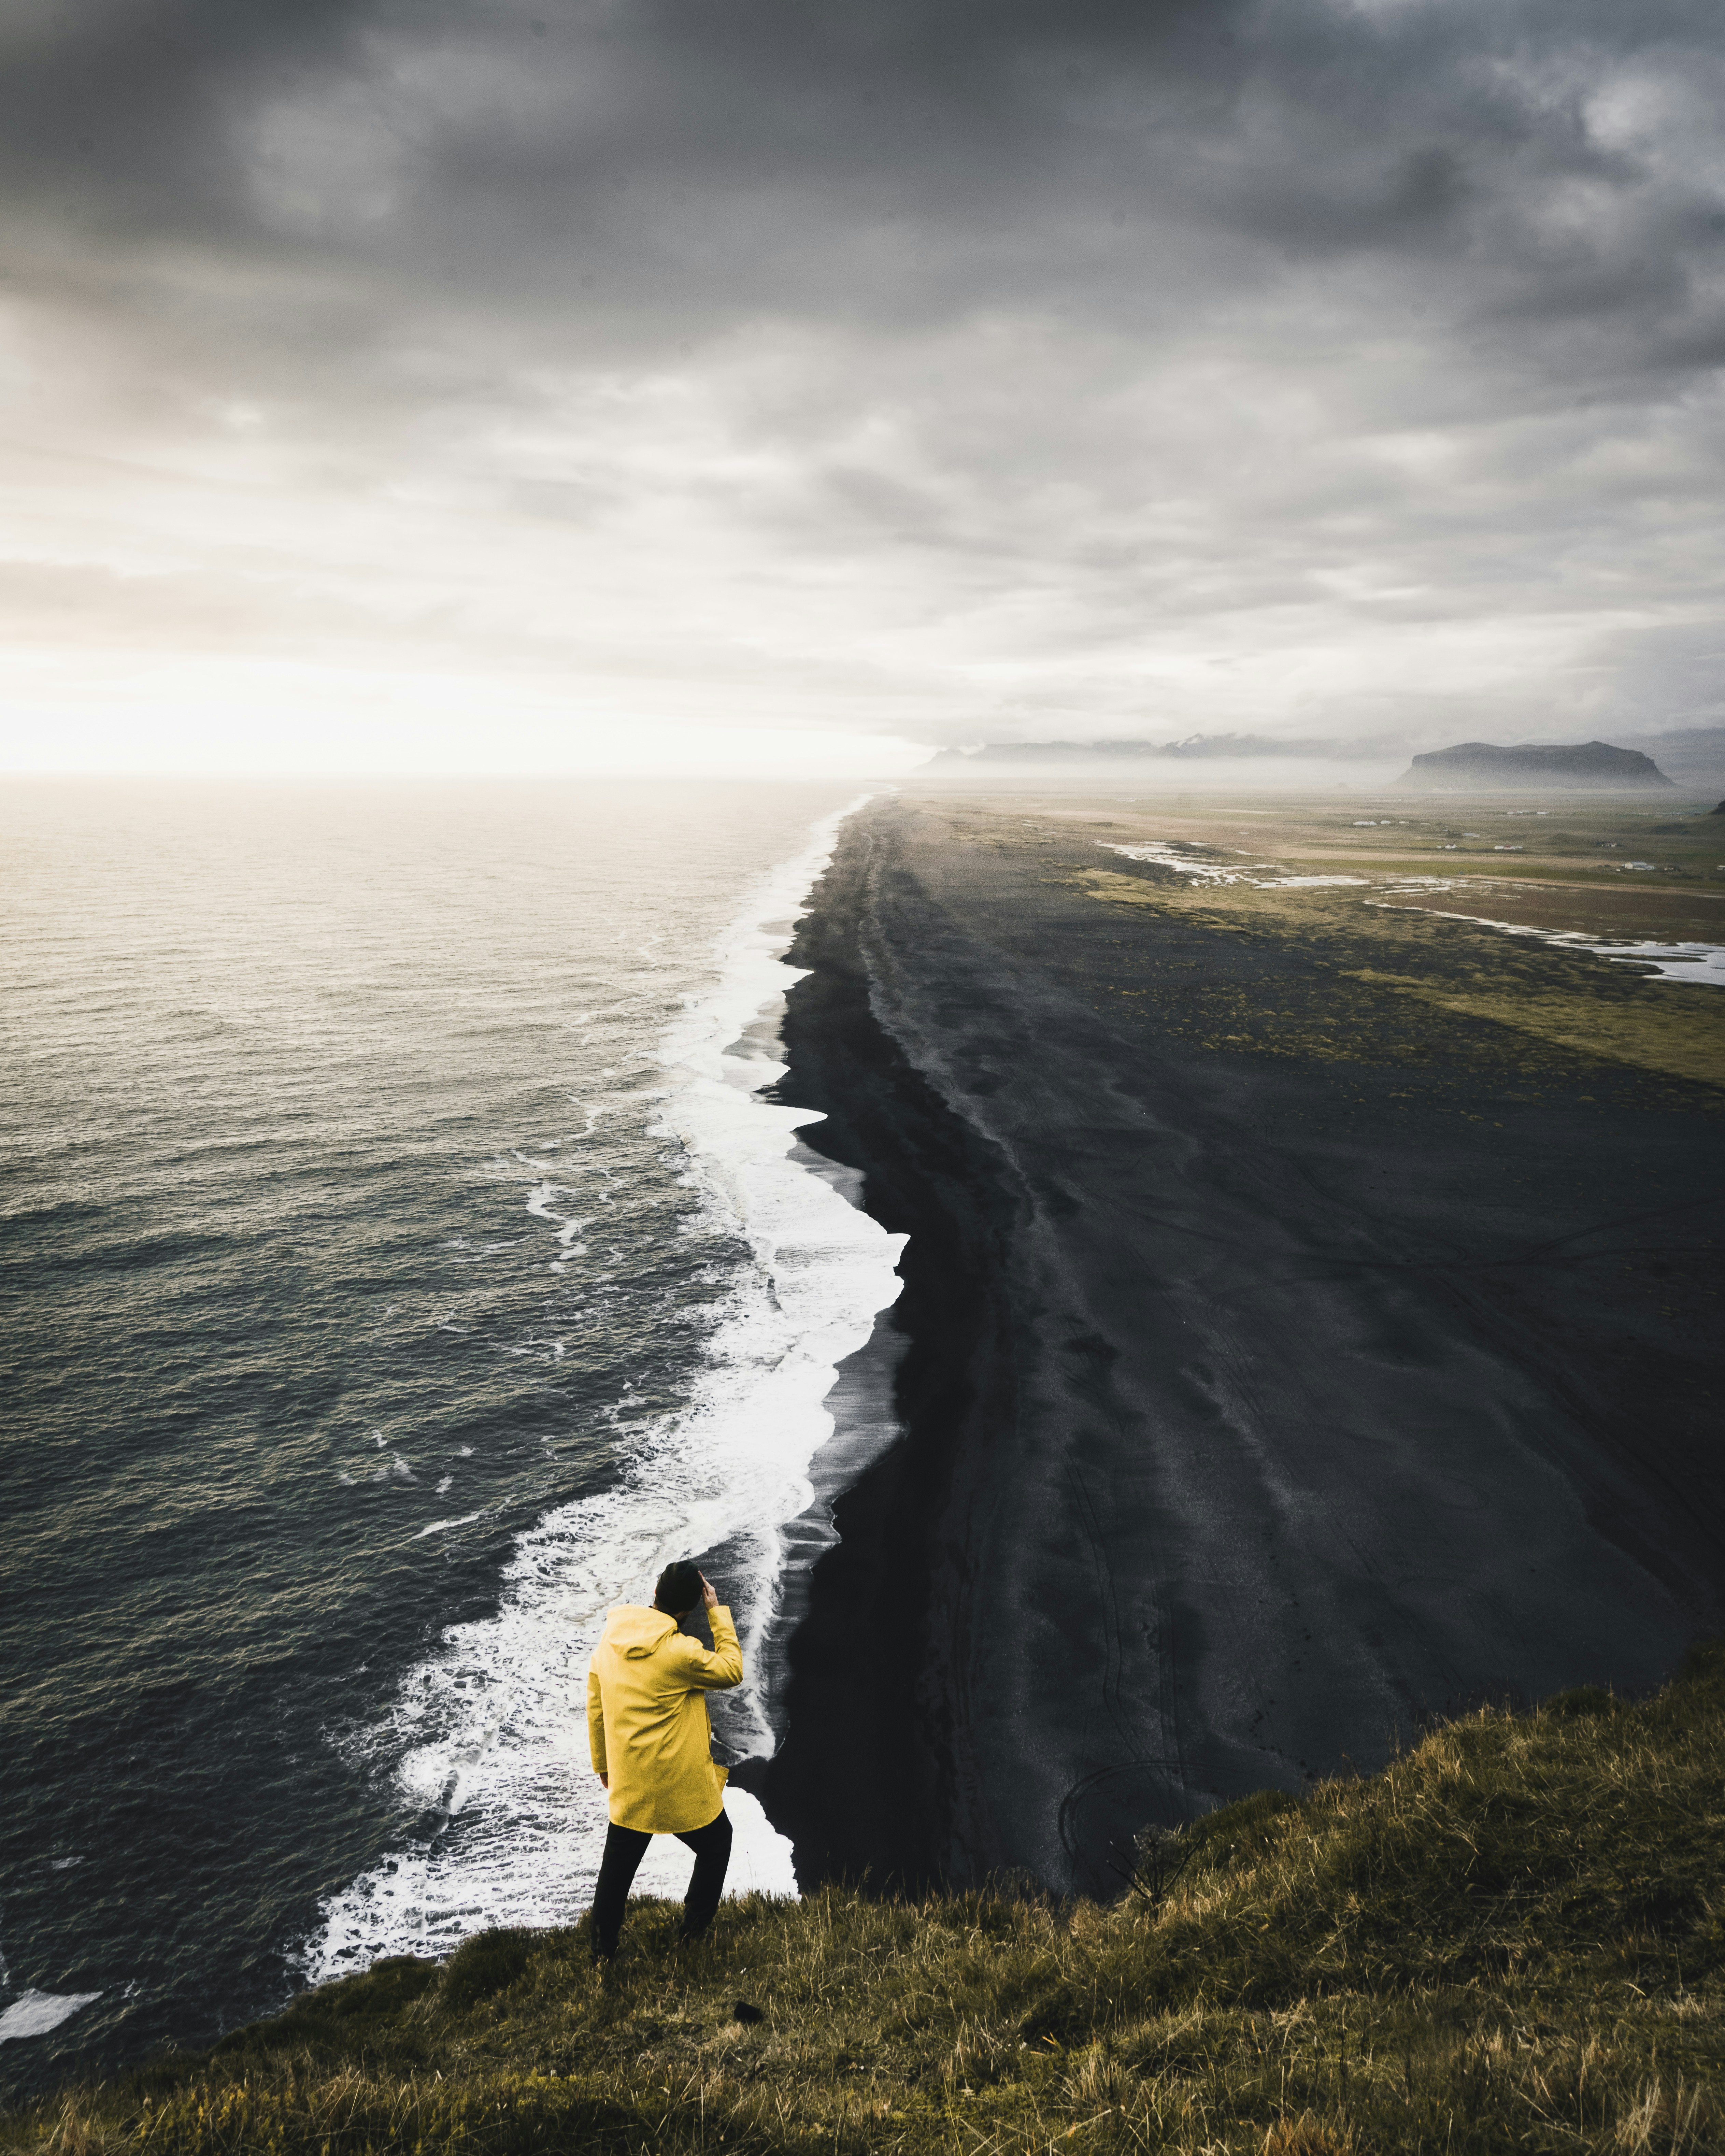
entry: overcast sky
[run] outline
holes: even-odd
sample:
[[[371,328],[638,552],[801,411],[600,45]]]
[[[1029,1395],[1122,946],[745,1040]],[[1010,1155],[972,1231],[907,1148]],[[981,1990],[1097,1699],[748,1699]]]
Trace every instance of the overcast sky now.
[[[663,762],[889,770],[951,743],[1198,732],[1567,739],[1712,721],[1725,713],[1719,592],[1725,506],[1725,17],[1716,0],[1276,0],[1254,6],[997,0],[10,0],[0,12],[0,465],[6,762],[14,767],[532,768]]]

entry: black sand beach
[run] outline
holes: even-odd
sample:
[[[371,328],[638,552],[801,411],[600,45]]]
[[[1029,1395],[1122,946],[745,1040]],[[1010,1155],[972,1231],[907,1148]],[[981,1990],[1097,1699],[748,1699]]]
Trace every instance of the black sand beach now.
[[[1110,1892],[1133,1830],[1260,1788],[1375,1764],[1422,1720],[1486,1696],[1532,1697],[1587,1681],[1651,1686],[1694,1637],[1725,1629],[1725,1527],[1718,1369],[1725,1091],[1680,1070],[1642,1069],[1479,1014],[1595,995],[1620,1034],[1643,997],[1705,998],[1457,921],[1365,910],[1351,892],[1301,918],[1211,911],[1019,806],[896,800],[855,818],[798,938],[783,1098],[826,1111],[810,1142],[864,1173],[870,1211],[909,1237],[896,1387],[904,1435],[835,1505],[840,1542],[817,1563],[789,1651],[788,1738],[762,1784],[805,1881],[841,1875],[912,1885],[1024,1869],[1053,1889]]]

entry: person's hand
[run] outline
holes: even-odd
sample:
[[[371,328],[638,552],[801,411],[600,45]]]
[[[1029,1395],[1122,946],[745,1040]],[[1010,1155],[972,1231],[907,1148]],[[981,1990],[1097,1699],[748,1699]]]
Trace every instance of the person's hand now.
[[[717,1606],[718,1599],[716,1591],[704,1574],[701,1574],[702,1591],[702,1603],[704,1609],[709,1612]]]
[[[608,1774],[602,1772],[598,1776],[603,1788],[608,1789]]]

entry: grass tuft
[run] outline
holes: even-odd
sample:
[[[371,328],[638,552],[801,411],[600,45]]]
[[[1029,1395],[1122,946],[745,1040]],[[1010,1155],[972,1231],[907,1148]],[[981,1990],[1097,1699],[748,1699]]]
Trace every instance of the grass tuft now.
[[[1402,2151],[1725,2153],[1725,1646],[1696,1653],[1671,1686],[1640,1702],[1584,1688],[1520,1715],[1489,1708],[1438,1729],[1378,1775],[1322,1784],[1301,1800],[1266,1792],[1140,1846],[1153,1882],[1109,1907],[983,1892],[901,1902],[827,1887],[791,1904],[752,1897],[724,1905],[706,1943],[680,1950],[675,1907],[634,1902],[615,1970],[594,1972],[583,1928],[483,1934],[442,1967],[402,1957],[303,1995],[277,2019],[235,2031],[204,2059],[166,2061],[125,2082],[72,2092],[0,2122],[0,2149],[75,2156],[512,2156],[552,2151],[1104,2152],[1169,2149],[1209,2156],[1370,2156]]]

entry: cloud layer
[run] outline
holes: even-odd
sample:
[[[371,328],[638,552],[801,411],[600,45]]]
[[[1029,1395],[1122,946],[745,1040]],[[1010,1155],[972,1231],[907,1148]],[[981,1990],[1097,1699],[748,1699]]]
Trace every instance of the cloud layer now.
[[[53,733],[91,760],[321,761],[337,736],[375,762],[403,759],[578,761],[623,719],[672,754],[759,729],[928,742],[1214,731],[1566,737],[1717,716],[1725,291],[1725,40],[1716,7],[1375,0],[1366,5],[835,4],[776,0],[494,6],[304,0],[15,0],[0,28],[0,357],[12,535],[0,572],[18,762]]]

